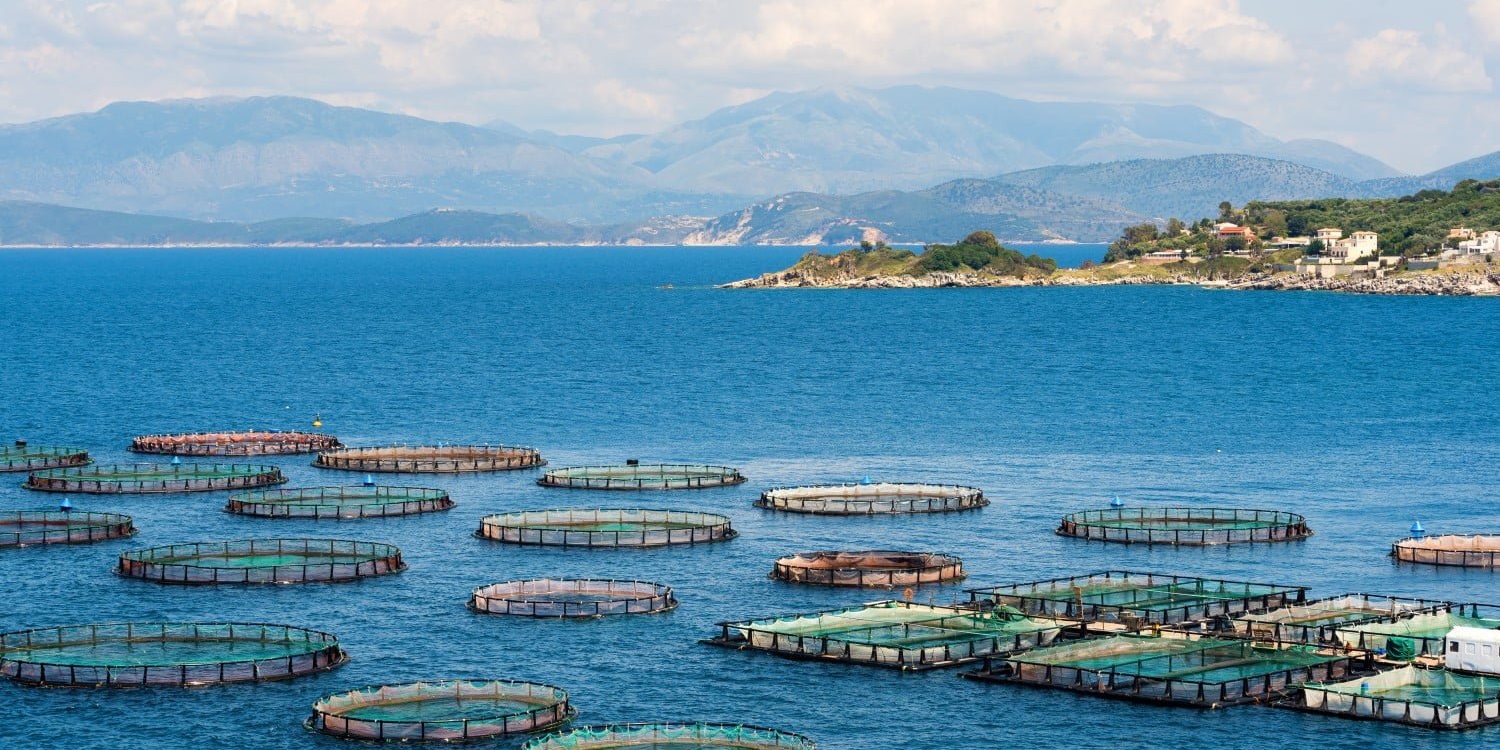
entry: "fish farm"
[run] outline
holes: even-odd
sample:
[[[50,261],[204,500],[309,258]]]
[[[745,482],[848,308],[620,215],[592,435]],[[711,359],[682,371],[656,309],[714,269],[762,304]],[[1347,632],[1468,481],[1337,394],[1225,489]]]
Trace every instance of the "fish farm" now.
[[[1385,652],[1392,659],[1408,660],[1421,655],[1441,656],[1444,652],[1445,637],[1456,627],[1470,627],[1491,630],[1500,630],[1500,606],[1469,603],[1465,604],[1446,604],[1437,608],[1382,621],[1362,622],[1336,627],[1332,636],[1337,641],[1357,649]]]
[[[1477,534],[1473,535],[1448,535],[1406,538],[1393,544],[1391,553],[1398,561],[1430,565],[1487,568],[1500,568],[1500,534]]]
[[[827,515],[850,515],[936,513],[978,509],[990,504],[979,488],[950,485],[911,483],[888,483],[882,482],[778,488],[764,491],[755,503],[757,507],[788,512]]]
[[[131,516],[110,513],[49,510],[31,510],[27,511],[0,511],[0,547],[48,544],[62,544],[83,543],[129,537],[136,532]]]
[[[987,660],[986,668],[964,675],[969,678],[1067,689],[1111,697],[1193,705],[1210,708],[1282,697],[1302,682],[1335,680],[1349,675],[1363,655],[1302,644],[1283,644],[1220,639],[1122,635],[1055,646],[1006,657],[1002,668],[998,659]]]
[[[1056,532],[1060,535],[1089,540],[1130,544],[1207,545],[1292,541],[1304,539],[1312,535],[1303,516],[1280,511],[1212,508],[1121,508],[1072,513],[1064,516]]]
[[[847,662],[911,670],[924,670],[969,663],[985,657],[1020,652],[1052,643],[1065,629],[1075,628],[1080,623],[1048,617],[1034,617],[1000,607],[987,611],[895,601],[883,601],[854,607],[803,614],[719,623],[720,635],[703,643],[730,648],[759,650],[793,658]]]
[[[962,579],[966,575],[959,557],[937,553],[893,551],[820,551],[794,554],[776,560],[770,577],[793,583],[859,587],[876,586],[893,587],[950,582]]]
[[[565,509],[515,512],[485,516],[476,535],[482,538],[513,544],[580,547],[648,547],[672,545],[687,545],[726,541],[738,536],[727,516],[689,511],[634,509]]]
[[[1359,624],[1391,622],[1411,616],[1449,610],[1458,605],[1444,602],[1356,593],[1350,593],[1264,611],[1241,614],[1232,619],[1235,636],[1249,639],[1301,643],[1345,643],[1335,635],[1339,628]]]
[[[695,748],[699,749],[722,748],[737,750],[816,750],[817,744],[808,737],[778,730],[739,724],[687,723],[639,723],[581,727],[531,740],[521,746],[521,750],[604,750],[638,748]]]
[[[257,491],[230,495],[224,511],[236,514],[268,518],[325,519],[349,519],[411,515],[452,509],[456,505],[446,491],[439,489],[365,485],[341,486]]]
[[[1216,617],[1305,603],[1307,587],[1124,571],[1108,571],[1099,573],[987,588],[966,590],[972,606],[1009,606],[1031,615],[1052,616],[1084,621],[1118,623],[1129,627],[1194,623]]]
[[[250,489],[286,483],[287,479],[278,468],[273,466],[238,464],[167,464],[138,463],[51,469],[32,472],[23,486],[31,490],[85,494],[151,494]]]
[[[120,554],[117,573],[121,576],[162,583],[202,585],[221,584],[339,582],[397,573],[406,569],[399,548],[388,544],[346,540],[318,539],[281,539],[271,538],[221,542],[177,544],[131,551]]]
[[[730,467],[687,464],[667,464],[645,465],[628,463],[620,466],[579,466],[546,471],[537,482],[540,486],[579,489],[636,491],[657,490],[699,489],[735,485],[745,482],[746,478],[736,469]]]
[[[362,472],[399,473],[463,473],[504,471],[541,467],[547,463],[536,449],[526,447],[504,446],[399,446],[346,448],[320,452],[312,464],[321,468]]]
[[[0,472],[17,472],[66,467],[86,466],[92,462],[87,451],[80,448],[53,446],[30,446],[25,440],[17,440],[12,446],[0,447]]]
[[[318,433],[279,431],[244,431],[240,432],[212,432],[142,435],[133,439],[127,450],[138,453],[192,456],[223,456],[227,457],[302,454],[342,448],[342,443],[334,436]]]
[[[1451,672],[1447,670],[1406,666],[1372,675],[1334,683],[1311,682],[1301,685],[1301,695],[1278,704],[1283,707],[1350,718],[1390,721],[1436,729],[1468,729],[1500,722],[1500,678]]]
[[[598,579],[556,579],[545,578],[492,584],[475,589],[468,604],[475,611],[490,614],[545,618],[591,617],[662,612],[675,608],[677,603],[671,587],[650,581]]]
[[[457,742],[488,739],[548,730],[565,724],[575,713],[564,690],[545,684],[497,680],[447,680],[368,687],[324,696],[313,703],[312,713],[305,723],[308,728],[337,737],[356,740]]]
[[[21,684],[44,686],[96,687],[192,686],[285,679],[331,669],[344,663],[348,658],[332,634],[288,626],[253,623],[153,623],[95,624],[34,629],[0,634],[0,673]]]

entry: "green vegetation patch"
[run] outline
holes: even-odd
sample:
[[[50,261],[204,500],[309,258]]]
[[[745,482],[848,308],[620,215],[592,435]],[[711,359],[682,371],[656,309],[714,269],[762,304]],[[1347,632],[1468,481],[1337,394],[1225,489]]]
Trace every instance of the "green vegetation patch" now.
[[[1027,255],[1003,246],[990,231],[976,231],[953,245],[931,244],[919,254],[909,250],[892,248],[882,243],[865,243],[832,256],[813,251],[804,256],[792,269],[814,278],[825,278],[843,275],[872,276],[923,276],[938,272],[978,272],[1018,278],[1046,277],[1058,269],[1056,261],[1033,254]]]

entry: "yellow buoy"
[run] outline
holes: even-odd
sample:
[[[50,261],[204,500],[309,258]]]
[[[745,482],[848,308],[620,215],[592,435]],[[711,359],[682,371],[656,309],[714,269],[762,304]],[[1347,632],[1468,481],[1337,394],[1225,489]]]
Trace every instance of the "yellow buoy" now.
[[[316,415],[311,425],[315,428],[321,428],[323,425],[320,415]]]

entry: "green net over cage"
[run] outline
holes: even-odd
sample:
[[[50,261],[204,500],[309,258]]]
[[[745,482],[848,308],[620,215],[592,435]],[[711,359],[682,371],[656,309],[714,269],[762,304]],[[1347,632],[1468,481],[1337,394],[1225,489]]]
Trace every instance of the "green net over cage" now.
[[[569,721],[574,713],[564,689],[537,683],[500,680],[440,680],[368,687],[325,696],[314,703],[306,727],[337,737],[362,740],[456,742],[497,738],[552,729]]]
[[[1445,566],[1487,568],[1500,568],[1500,534],[1475,534],[1471,535],[1445,535],[1403,539],[1393,544],[1392,554],[1400,562]]]
[[[1083,620],[1142,625],[1188,623],[1306,602],[1306,587],[1126,571],[1106,571],[1097,573],[979,589],[968,589],[973,606],[1006,605],[1032,614],[1049,615]]]
[[[580,727],[529,741],[522,746],[522,750],[605,750],[613,748],[629,748],[635,750],[648,750],[655,748],[678,750],[725,748],[741,750],[816,750],[817,744],[806,736],[773,729],[737,724],[691,723],[641,723]]]
[[[1345,717],[1383,720],[1443,729],[1465,729],[1500,723],[1500,676],[1456,673],[1445,670],[1406,666],[1376,674],[1339,682],[1302,684],[1301,702],[1288,706]]]
[[[1258,612],[1243,613],[1232,620],[1236,636],[1254,639],[1307,643],[1335,642],[1334,633],[1341,627],[1363,623],[1390,622],[1417,614],[1426,614],[1451,609],[1454,605],[1445,602],[1357,593],[1349,593]]]
[[[1312,533],[1303,516],[1283,511],[1215,508],[1146,507],[1142,508],[1116,508],[1086,511],[1065,515],[1056,531],[1060,535],[1090,540],[1123,543],[1186,545],[1194,546],[1245,543],[1293,541],[1308,538]]]
[[[662,612],[676,608],[677,602],[671,587],[651,581],[600,579],[562,579],[542,578],[492,584],[475,589],[469,601],[470,608],[482,613],[543,618],[587,617]]]
[[[189,686],[284,679],[339,667],[347,658],[332,634],[289,626],[257,623],[165,622],[138,622],[94,624],[33,629],[0,634],[0,673],[21,684],[84,687],[107,686]]]
[[[230,513],[269,518],[328,519],[348,519],[410,515],[451,509],[456,505],[446,491],[440,489],[365,485],[355,485],[259,491],[234,494],[229,497],[225,510]]]
[[[81,448],[57,446],[33,446],[24,441],[17,441],[11,446],[0,446],[0,472],[17,472],[66,467],[86,466],[92,462],[87,451]]]
[[[146,494],[249,489],[285,483],[287,479],[278,467],[246,464],[168,464],[136,463],[41,470],[31,473],[24,487],[31,490],[87,494]]]
[[[1446,604],[1433,610],[1422,611],[1387,620],[1356,623],[1335,627],[1331,641],[1362,650],[1389,650],[1389,641],[1393,638],[1402,639],[1410,643],[1415,655],[1442,655],[1446,637],[1455,627],[1471,627],[1487,629],[1500,629],[1500,607],[1480,604]]]
[[[755,503],[758,507],[787,512],[827,515],[853,515],[931,513],[973,510],[990,504],[979,488],[939,484],[878,482],[776,488],[763,492]]]
[[[643,547],[698,544],[725,541],[738,536],[727,516],[687,511],[647,509],[559,509],[498,514],[484,517],[477,533],[478,537],[514,544],[583,547]]]
[[[312,464],[320,468],[372,473],[460,473],[505,471],[539,467],[547,464],[538,451],[528,447],[497,445],[457,445],[415,446],[399,445],[378,447],[345,448],[320,452]]]
[[[736,468],[719,466],[690,464],[655,464],[651,465],[627,464],[616,466],[583,466],[549,470],[537,482],[541,486],[580,489],[641,491],[656,490],[698,489],[739,484],[747,480]]]
[[[44,544],[82,543],[129,537],[136,532],[131,516],[109,513],[48,510],[28,510],[24,511],[0,511],[0,547]]]
[[[122,576],[170,584],[224,584],[337,582],[397,573],[406,569],[400,549],[388,544],[350,540],[285,538],[271,538],[169,545],[126,552],[120,555],[117,573]]]
[[[823,551],[799,553],[775,560],[771,578],[797,583],[837,586],[882,587],[912,586],[959,581],[966,575],[959,557],[939,553],[880,550],[865,551]]]
[[[341,448],[343,444],[335,437],[327,434],[289,431],[242,431],[238,432],[211,432],[143,435],[134,438],[128,450],[139,453],[197,456],[248,456],[301,454]]]

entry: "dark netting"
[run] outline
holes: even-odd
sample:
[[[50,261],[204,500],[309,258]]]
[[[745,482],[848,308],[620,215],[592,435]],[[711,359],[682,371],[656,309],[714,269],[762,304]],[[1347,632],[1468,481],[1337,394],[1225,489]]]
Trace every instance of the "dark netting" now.
[[[455,742],[503,737],[555,728],[570,720],[574,713],[565,690],[548,685],[526,682],[494,680],[442,680],[369,687],[325,696],[314,703],[307,727],[337,737],[362,740]]]
[[[670,587],[650,581],[599,579],[556,579],[545,578],[492,584],[475,589],[468,605],[476,611],[492,614],[533,617],[594,617],[610,615],[637,614],[667,611],[675,607],[677,602]]]
[[[22,684],[57,686],[187,686],[284,679],[330,669],[348,660],[334,635],[290,626],[252,623],[109,623],[34,629],[0,634],[0,673]]]
[[[173,584],[273,583],[334,582],[397,573],[406,569],[399,548],[388,544],[348,540],[318,539],[249,539],[224,542],[178,544],[131,551],[120,555],[117,573],[122,576]]]
[[[1438,601],[1355,593],[1349,593],[1258,612],[1243,613],[1232,620],[1236,636],[1259,640],[1304,643],[1342,643],[1334,637],[1341,628],[1366,623],[1388,623],[1418,615],[1450,610],[1460,605]]]
[[[1500,534],[1476,534],[1472,535],[1448,535],[1407,538],[1393,544],[1392,553],[1398,561],[1443,566],[1490,568],[1500,568]]]
[[[85,466],[92,462],[86,449],[56,446],[30,446],[26,441],[18,440],[11,446],[0,447],[0,472],[16,472],[65,467]]]
[[[32,510],[28,511],[0,511],[0,547],[40,544],[81,543],[128,537],[136,533],[131,516],[108,513],[74,511]]]
[[[1334,683],[1314,682],[1301,685],[1300,694],[1276,705],[1290,708],[1352,718],[1390,721],[1437,729],[1467,729],[1500,723],[1500,680],[1491,675],[1456,673],[1447,670],[1405,666],[1377,674]]]
[[[504,446],[401,446],[347,448],[319,453],[313,465],[321,468],[365,472],[406,473],[456,473],[501,471],[539,467],[547,464],[536,449],[526,447]]]
[[[808,737],[778,730],[739,724],[680,723],[641,723],[580,727],[529,741],[520,750],[604,750],[612,748],[730,748],[740,750],[816,750],[816,743]]]
[[[556,546],[599,547],[642,547],[715,542],[728,540],[737,536],[727,516],[687,511],[632,509],[565,509],[515,512],[483,517],[477,536],[507,543]]]
[[[128,450],[139,453],[197,456],[242,456],[283,455],[309,453],[340,448],[342,444],[335,436],[325,434],[289,431],[243,431],[239,432],[213,432],[145,435],[134,438]]]
[[[656,490],[697,489],[733,485],[745,482],[746,478],[736,469],[730,467],[689,464],[662,464],[648,465],[628,464],[616,466],[580,466],[547,471],[537,482],[542,486],[578,489],[613,490]]]
[[[142,494],[249,489],[285,483],[288,479],[274,466],[238,464],[166,464],[138,463],[53,469],[32,472],[24,486],[28,489],[43,491],[96,494]]]
[[[859,515],[950,512],[982,508],[990,503],[979,488],[951,485],[916,483],[890,483],[882,482],[778,488],[765,491],[755,503],[758,507],[789,512],[831,515]]]
[[[225,508],[227,512],[268,518],[343,519],[407,515],[452,509],[455,505],[445,490],[428,488],[355,485],[351,486],[304,488],[250,492],[231,495]]]
[[[841,586],[909,586],[956,581],[966,576],[959,557],[939,553],[875,550],[871,551],[824,551],[800,553],[775,560],[771,577],[789,582]]]
[[[1051,615],[1093,622],[1100,621],[1124,624],[1129,627],[1197,622],[1220,616],[1229,617],[1241,613],[1306,602],[1306,587],[1124,571],[1107,571],[1098,573],[986,588],[965,590],[970,594],[972,607],[1003,606],[1016,608],[1030,614]]]
[[[1057,530],[1057,534],[1092,540],[1123,543],[1198,545],[1291,541],[1304,539],[1312,535],[1303,516],[1280,511],[1213,508],[1115,508],[1074,513],[1064,516]]]

